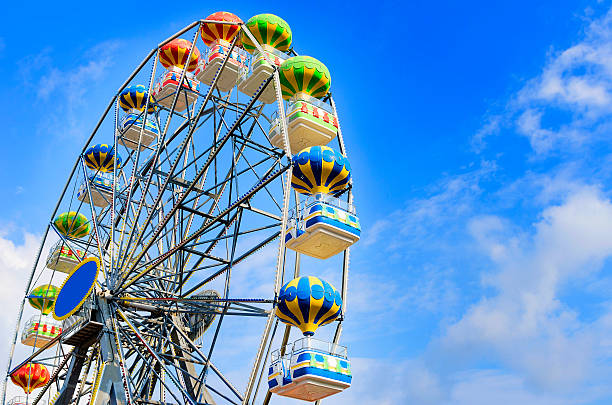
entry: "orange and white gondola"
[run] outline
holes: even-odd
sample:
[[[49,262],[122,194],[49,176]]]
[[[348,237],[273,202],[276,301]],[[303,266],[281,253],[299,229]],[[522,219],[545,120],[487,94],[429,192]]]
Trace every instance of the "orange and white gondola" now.
[[[156,103],[169,109],[171,108],[177,91],[179,92],[174,109],[179,112],[183,111],[197,100],[200,84],[198,80],[194,77],[193,72],[198,66],[200,59],[200,53],[197,47],[193,46],[193,51],[189,57],[190,51],[192,46],[191,42],[180,38],[176,38],[160,48],[159,55],[159,61],[167,70],[157,81],[152,93],[153,98]],[[184,72],[183,81],[178,85]]]
[[[200,31],[201,38],[208,47],[207,53],[194,73],[196,78],[204,84],[211,85],[217,73],[221,68],[226,57],[227,61],[217,80],[216,87],[222,92],[226,92],[236,85],[238,79],[239,73],[244,67],[246,63],[247,56],[241,48],[239,40],[230,54],[231,44],[234,39],[240,30],[241,19],[232,13],[226,12],[217,12],[210,15],[206,19],[207,23],[202,24]]]

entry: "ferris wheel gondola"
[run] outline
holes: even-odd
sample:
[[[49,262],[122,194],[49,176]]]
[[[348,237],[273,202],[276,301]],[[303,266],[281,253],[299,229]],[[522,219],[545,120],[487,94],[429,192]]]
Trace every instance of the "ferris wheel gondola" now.
[[[163,46],[159,50],[159,61],[167,70],[161,75],[156,84],[152,94],[155,99],[156,103],[169,109],[172,109],[175,97],[173,97],[177,92],[183,96],[176,97],[175,111],[179,112],[183,111],[194,103],[200,89],[200,83],[194,76],[193,72],[197,69],[200,59],[200,52],[196,45],[192,47],[192,43],[188,40],[176,38]],[[182,92],[178,91],[179,87]]]
[[[143,149],[149,146],[156,139],[159,134],[159,127],[154,114],[156,110],[155,104],[150,102],[148,92],[144,85],[139,85],[141,84],[125,88],[121,93],[119,97],[119,104],[121,108],[126,114],[122,119],[118,129],[120,138],[119,143],[128,148],[134,150],[138,147]]]
[[[146,404],[269,404],[272,394],[309,401],[320,400],[349,388],[352,378],[347,350],[339,345],[346,305],[349,247],[359,239],[360,225],[352,205],[351,171],[330,90],[330,73],[324,65],[313,58],[298,56],[292,48],[292,33],[285,20],[270,14],[258,14],[245,22],[233,14],[220,11],[190,25],[156,47],[117,92],[78,156],[45,232],[39,253],[26,289],[18,319],[2,396],[13,395],[9,380],[22,387],[26,395],[13,396],[12,403],[67,405]],[[340,289],[315,276],[300,277],[300,254],[323,260],[343,252],[344,256],[335,275]],[[244,286],[235,273],[258,274],[272,285]],[[275,252],[276,265],[256,266]],[[238,376],[230,369],[237,364],[251,372]],[[326,340],[318,329],[328,330],[335,326],[333,337]],[[252,344],[253,330],[262,331],[260,344]],[[294,329],[305,334],[293,343],[288,342]],[[325,145],[337,139],[339,152]],[[276,334],[278,324],[285,325],[285,334]],[[296,279],[288,281],[283,278],[292,271]],[[159,64],[167,70],[156,76]],[[235,345],[236,338],[248,343]]]
[[[216,87],[222,92],[226,92],[233,88],[236,84],[240,70],[246,66],[246,53],[240,49],[238,39],[240,31],[240,26],[243,22],[240,18],[233,14],[228,12],[216,12],[207,17],[205,20],[210,22],[203,23],[200,30],[201,38],[208,48],[205,56],[194,73],[197,79],[203,83],[210,85],[219,71]],[[231,46],[235,38],[238,45]],[[222,65],[227,58],[224,68],[221,70]],[[224,57],[228,54],[228,58]]]
[[[258,48],[251,40],[248,35],[244,35],[243,44],[244,49],[253,54],[251,65],[243,67],[238,87],[239,91],[249,96],[254,94],[264,81],[274,73],[275,68],[281,65],[290,56],[285,53],[291,47],[292,35],[289,25],[280,17],[270,14],[261,14],[253,17],[247,21],[246,27],[260,45]],[[276,102],[277,97],[274,85],[269,85],[258,98],[264,103],[270,104]]]

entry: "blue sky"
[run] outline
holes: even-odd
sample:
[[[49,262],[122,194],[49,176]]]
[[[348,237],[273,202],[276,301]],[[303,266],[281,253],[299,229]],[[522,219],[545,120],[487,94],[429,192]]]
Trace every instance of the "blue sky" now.
[[[83,2],[62,6],[34,2],[5,5],[6,20],[0,32],[0,112],[4,156],[0,163],[0,268],[5,280],[2,286],[3,330],[13,328],[15,291],[20,291],[37,242],[78,152],[114,92],[152,47],[187,24],[220,9],[234,12],[245,20],[256,13],[271,12],[284,18],[291,26],[297,51],[320,58],[328,67],[354,177],[356,201],[364,236],[352,253],[347,320],[344,338],[354,362],[355,385],[333,403],[394,404],[489,404],[498,402],[532,404],[608,404],[612,399],[612,314],[611,287],[612,223],[611,182],[612,14],[610,1],[572,1],[452,2],[311,2],[306,6],[276,2],[193,2],[170,7],[168,2],[126,2],[94,6]]]

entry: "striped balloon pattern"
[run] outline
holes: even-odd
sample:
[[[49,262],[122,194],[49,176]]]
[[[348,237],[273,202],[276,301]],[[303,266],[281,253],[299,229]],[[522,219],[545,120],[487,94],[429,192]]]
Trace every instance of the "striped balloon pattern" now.
[[[305,336],[312,336],[319,326],[323,326],[332,322],[340,315],[342,307],[342,299],[340,293],[329,283],[317,277],[309,276],[305,276],[294,279],[283,286],[279,294],[279,298],[275,313],[278,318],[284,323],[298,327]]]
[[[259,14],[249,19],[246,24],[246,27],[259,44],[269,46],[283,52],[287,51],[290,47],[292,42],[292,35],[291,30],[287,22],[278,16],[271,14]],[[251,53],[257,48],[247,34],[242,34],[242,42],[244,49]]]
[[[331,77],[329,71],[325,65],[316,59],[309,56],[297,56],[288,59],[281,64],[279,72],[280,78],[282,95],[285,100],[287,100],[297,93],[301,92],[316,98],[321,98],[327,94],[329,90],[331,82]]]
[[[102,172],[112,172],[114,167],[115,160],[117,160],[117,168],[119,169],[122,161],[119,155],[116,154],[114,148],[107,144],[98,144],[87,149],[84,156],[85,163],[90,169]]]
[[[240,26],[243,22],[239,17],[231,13],[222,11],[214,13],[208,16],[206,20],[230,22],[235,22],[235,24],[206,23],[201,26],[200,33],[202,40],[207,46],[211,46],[214,43],[220,40],[228,42],[231,42],[239,32]]]
[[[148,92],[144,85],[134,85],[124,89],[121,93],[119,97],[119,104],[122,109],[126,112],[132,109],[135,109],[139,111],[143,111],[145,109],[148,97]],[[156,108],[152,101],[150,101],[147,112],[150,113],[154,113]]]
[[[301,151],[292,157],[292,187],[301,194],[312,195],[320,193],[335,195],[345,189],[350,181],[351,173],[351,169],[348,159],[343,155],[329,147],[325,146],[312,146]]]
[[[12,382],[23,389],[26,394],[31,394],[33,390],[44,386],[49,382],[50,376],[48,369],[44,365],[36,363],[27,363],[14,372],[11,376]]]
[[[90,225],[85,215],[72,211],[60,214],[54,221],[54,224],[56,228],[62,235],[73,238],[81,238],[87,236],[90,231]]]
[[[30,292],[28,299],[29,302],[32,307],[41,311],[43,315],[48,315],[51,311],[54,304],[56,298],[59,292],[59,288],[53,285],[47,285],[42,285],[35,288]]]
[[[197,47],[195,46],[188,63],[189,52],[192,46],[191,42],[187,40],[179,38],[176,38],[160,48],[159,53],[159,61],[167,69],[173,66],[182,69],[184,69],[187,64],[187,71],[191,72],[197,68],[200,58],[200,53]]]

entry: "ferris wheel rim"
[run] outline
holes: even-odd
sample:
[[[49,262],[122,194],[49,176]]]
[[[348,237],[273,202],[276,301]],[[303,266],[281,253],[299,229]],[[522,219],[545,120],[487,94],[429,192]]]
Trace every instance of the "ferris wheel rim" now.
[[[119,95],[134,78],[139,71],[144,67],[157,52],[160,47],[185,33],[197,26],[196,36],[200,26],[207,22],[218,22],[214,20],[199,20],[189,25],[160,44],[150,52],[140,64],[132,73],[115,94],[96,125],[92,133],[88,139],[80,155],[78,156],[64,188],[54,209],[51,218],[51,222],[57,213],[62,201],[65,196],[69,186],[71,179],[75,176],[78,165],[82,160],[81,156],[90,144],[113,105],[115,105]],[[287,229],[287,215],[290,199],[290,181],[291,175],[285,175],[284,196],[281,221],[281,227],[279,232],[268,238],[270,240],[266,243],[269,243],[281,235],[284,235]],[[278,102],[280,111],[282,111],[281,116],[284,117],[285,115],[283,108],[282,99],[279,95],[280,89],[278,74],[278,69],[276,69],[274,75],[269,78],[265,83],[251,99],[247,105],[243,110],[242,116],[245,116],[247,111],[251,109],[266,86],[273,82],[276,82],[277,93]],[[281,269],[284,265],[284,257],[281,251],[285,250],[285,244],[284,239],[282,236],[279,240],[279,245],[277,259],[277,268],[274,286],[274,300],[268,300],[267,303],[275,303],[278,290],[282,282],[283,278],[280,273]],[[31,286],[32,282],[45,242],[49,233],[50,228],[55,230],[50,221],[45,232],[28,282],[26,288],[26,296]],[[121,293],[125,293],[127,289],[137,281],[137,279],[131,279],[128,285],[114,285],[119,289],[114,289],[107,292],[112,296],[118,297]],[[284,151],[285,155],[291,162],[291,152],[286,129],[281,124],[281,130],[284,134],[284,140],[285,146]],[[345,272],[348,276],[348,249],[345,252],[345,263],[346,271],[343,270],[343,284],[342,293],[344,294],[346,290],[345,285]],[[206,101],[202,106],[196,117],[199,117],[209,99],[213,98],[212,92],[213,94],[214,85],[210,87],[210,88],[206,96]],[[274,178],[270,181],[274,180],[278,177],[282,177],[285,172],[291,167],[290,163],[282,169],[279,169]],[[259,353],[267,340],[267,338],[262,340],[260,347],[258,351],[259,360],[257,360],[258,365],[253,367],[253,372],[259,369],[259,362],[261,361],[261,357]],[[340,142],[341,153],[345,154],[344,149],[344,144],[340,130],[339,131],[338,138]],[[229,136],[239,124],[240,120],[237,120],[236,122],[228,132],[225,142],[229,139]],[[25,297],[22,301],[17,323],[20,323],[25,302]],[[274,319],[272,310],[268,316],[268,320],[266,325],[266,329],[269,329],[267,325],[269,323],[271,328],[271,323]],[[112,196],[113,194],[112,201],[111,217],[114,212],[115,194],[115,188],[113,187]],[[231,211],[231,206],[217,216],[217,220]],[[341,327],[342,319],[340,319],[336,333],[338,339],[341,332]],[[179,94],[179,93],[177,91],[170,113],[171,116]],[[194,290],[189,290],[186,294],[187,297],[197,293],[197,288]],[[2,396],[4,401],[6,393],[6,379],[5,379]],[[157,264],[164,263],[163,257],[158,263],[154,262],[150,267],[150,269],[154,268]],[[246,396],[250,395],[252,387],[249,381],[249,384]],[[113,259],[114,245],[111,248],[111,268]],[[16,330],[13,342],[13,348],[17,339],[17,330]],[[169,118],[168,120],[163,135],[165,137],[169,123]],[[140,252],[138,259],[143,259],[145,252]],[[113,169],[113,176],[116,176],[117,169],[116,164]],[[116,131],[114,135],[115,139],[114,146],[117,146],[117,135]],[[140,155],[140,149],[136,153],[136,160],[137,162]],[[229,55],[235,44],[236,37],[232,43]],[[335,104],[330,96],[332,106],[335,113]],[[244,201],[237,201],[234,208],[240,205]],[[195,126],[188,132],[192,134],[196,130]],[[194,180],[189,187],[194,187],[197,182]],[[350,190],[348,191],[349,199],[352,199],[352,194]],[[92,214],[92,221],[96,222],[96,216]],[[117,308],[117,313],[122,314],[121,309]],[[228,57],[226,57],[223,63],[223,67],[228,59]],[[253,41],[256,46],[260,46],[257,41]],[[259,186],[261,190],[267,183]],[[9,361],[8,371],[10,371],[10,367],[11,361]],[[248,30],[243,30],[249,35],[251,35]],[[218,149],[219,150],[223,148],[223,143]],[[276,330],[277,320],[273,329]],[[261,375],[263,375],[263,369],[259,379],[261,382]],[[119,282],[118,276],[114,281]],[[99,239],[96,244],[101,245]],[[242,22],[241,28],[246,25]],[[163,144],[160,141],[158,148]],[[266,346],[269,352],[270,345]],[[11,349],[11,360],[12,358],[12,351],[15,349]],[[181,76],[181,81],[183,80],[184,76]],[[218,73],[215,79],[215,82],[218,77]],[[335,342],[337,340],[335,335],[334,340]],[[115,115],[115,121],[117,121],[117,117]],[[133,180],[133,175],[129,177]],[[93,205],[90,204],[92,209],[93,212]],[[185,242],[183,246],[187,244],[189,242]],[[72,314],[68,314],[64,319]],[[273,341],[270,338],[270,344]],[[105,276],[108,281],[109,277]],[[299,252],[296,256],[299,257]],[[299,274],[299,269],[296,274]],[[180,328],[175,330],[180,331]],[[64,282],[68,280],[69,276]],[[144,114],[146,120],[146,114]],[[220,71],[224,68],[222,67]],[[172,254],[171,252],[168,256]]]

